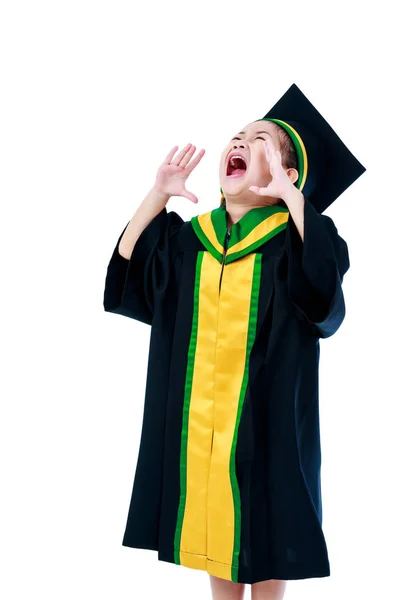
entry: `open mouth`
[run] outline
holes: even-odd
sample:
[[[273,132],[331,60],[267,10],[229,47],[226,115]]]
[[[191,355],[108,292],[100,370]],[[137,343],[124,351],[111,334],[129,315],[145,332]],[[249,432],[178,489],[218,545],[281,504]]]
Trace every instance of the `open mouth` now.
[[[233,156],[229,161],[227,167],[227,171],[226,173],[227,177],[240,177],[246,172],[247,168],[246,163],[243,158]]]

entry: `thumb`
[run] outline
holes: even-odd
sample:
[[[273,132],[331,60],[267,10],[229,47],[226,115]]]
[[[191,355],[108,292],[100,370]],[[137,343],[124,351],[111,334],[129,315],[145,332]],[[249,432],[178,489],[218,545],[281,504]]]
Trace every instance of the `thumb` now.
[[[198,203],[198,199],[195,195],[190,192],[185,188],[183,188],[180,195],[185,197],[192,201],[194,203]]]
[[[249,189],[251,191],[255,193],[255,194],[259,194],[261,188],[258,186],[250,186]]]
[[[262,196],[273,195],[273,191],[270,185],[270,184],[266,187],[251,186],[250,185],[249,190],[260,196]]]

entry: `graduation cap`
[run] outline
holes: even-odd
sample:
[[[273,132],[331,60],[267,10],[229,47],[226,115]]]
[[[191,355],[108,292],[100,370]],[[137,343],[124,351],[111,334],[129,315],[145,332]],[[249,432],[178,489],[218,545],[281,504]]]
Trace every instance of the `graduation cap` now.
[[[297,154],[299,178],[294,185],[306,196],[320,214],[339,197],[366,169],[350,151],[329,124],[297,86],[294,82],[286,92],[261,120],[269,120],[281,126],[291,138]]]

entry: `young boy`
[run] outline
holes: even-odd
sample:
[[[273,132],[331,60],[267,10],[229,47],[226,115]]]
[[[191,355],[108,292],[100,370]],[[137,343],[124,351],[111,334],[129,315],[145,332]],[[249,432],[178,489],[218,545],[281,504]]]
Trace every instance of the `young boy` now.
[[[220,207],[185,222],[175,211],[165,211],[170,196],[183,196],[197,204],[197,198],[185,188],[185,181],[204,155],[204,149],[192,160],[196,148],[188,144],[174,159],[175,146],[157,172],[155,184],[119,237],[108,267],[104,297],[104,309],[152,325],[141,443],[123,545],[158,550],[158,559],[209,572],[215,594],[220,580],[241,584],[282,584],[287,580],[329,576],[330,568],[322,526],[318,397],[319,339],[334,335],[346,315],[341,281],[349,266],[347,244],[339,235],[332,219],[320,213],[366,170],[294,83],[264,118],[249,124],[229,142],[221,157],[220,179],[222,195]]]

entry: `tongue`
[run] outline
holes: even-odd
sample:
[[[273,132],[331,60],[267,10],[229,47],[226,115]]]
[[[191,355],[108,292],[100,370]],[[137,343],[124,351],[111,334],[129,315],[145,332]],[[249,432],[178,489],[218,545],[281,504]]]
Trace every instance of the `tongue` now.
[[[246,172],[245,171],[244,169],[234,169],[231,174],[231,176],[233,175],[240,176],[238,175],[242,175]]]

